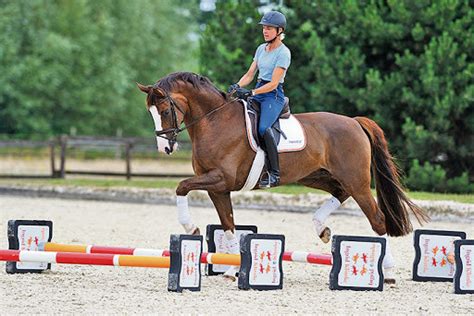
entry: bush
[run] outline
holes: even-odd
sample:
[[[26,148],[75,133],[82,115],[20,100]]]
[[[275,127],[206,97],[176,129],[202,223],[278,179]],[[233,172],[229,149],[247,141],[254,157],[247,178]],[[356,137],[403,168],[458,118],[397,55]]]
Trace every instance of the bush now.
[[[433,165],[426,161],[423,165],[420,165],[419,160],[415,158],[412,162],[408,177],[407,177],[405,182],[408,187],[413,190],[437,192],[468,193],[474,192],[474,184],[469,183],[469,178],[467,172],[463,173],[461,176],[450,179],[446,179],[446,171],[439,165]]]

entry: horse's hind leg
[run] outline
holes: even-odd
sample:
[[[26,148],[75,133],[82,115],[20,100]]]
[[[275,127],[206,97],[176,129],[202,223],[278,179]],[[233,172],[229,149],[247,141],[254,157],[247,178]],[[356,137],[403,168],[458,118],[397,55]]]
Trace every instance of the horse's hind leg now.
[[[387,237],[386,231],[385,216],[376,203],[374,198],[370,190],[368,182],[365,186],[359,187],[359,190],[355,193],[351,195],[356,201],[368,219],[371,225],[373,230],[380,236],[386,239],[386,253],[383,262],[384,272],[385,276],[384,282],[394,284],[395,280],[393,273],[394,261],[389,244],[388,235]]]
[[[341,185],[336,179],[332,177],[330,173],[324,169],[320,169],[309,176],[299,181],[299,183],[312,188],[323,190],[332,194],[332,197],[321,205],[315,212],[312,219],[317,234],[324,243],[329,243],[331,236],[331,229],[324,224],[326,220],[332,212],[338,208],[350,195],[343,189]]]

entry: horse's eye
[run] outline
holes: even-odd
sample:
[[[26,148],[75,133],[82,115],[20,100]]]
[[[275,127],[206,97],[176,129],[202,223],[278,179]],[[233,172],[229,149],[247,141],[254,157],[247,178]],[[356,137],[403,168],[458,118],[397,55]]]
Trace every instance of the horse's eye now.
[[[170,111],[169,109],[166,110],[161,113],[165,116],[169,115]]]

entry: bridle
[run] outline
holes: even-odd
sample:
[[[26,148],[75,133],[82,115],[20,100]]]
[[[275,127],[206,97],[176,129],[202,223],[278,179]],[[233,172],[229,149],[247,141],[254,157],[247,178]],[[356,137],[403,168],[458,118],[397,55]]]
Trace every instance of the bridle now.
[[[158,105],[166,101],[168,101],[170,105],[171,113],[174,126],[169,128],[158,131],[154,130],[157,137],[163,138],[168,141],[170,150],[166,147],[167,155],[171,152],[174,145],[177,141],[178,134],[201,121],[203,119],[220,110],[229,104],[239,99],[237,98],[233,98],[228,101],[223,103],[216,108],[203,115],[198,118],[194,119],[190,124],[186,125],[182,128],[179,127],[177,109],[184,117],[185,113],[174,99],[167,93],[163,98],[156,103],[151,105],[158,109]],[[171,137],[166,135],[171,133]]]

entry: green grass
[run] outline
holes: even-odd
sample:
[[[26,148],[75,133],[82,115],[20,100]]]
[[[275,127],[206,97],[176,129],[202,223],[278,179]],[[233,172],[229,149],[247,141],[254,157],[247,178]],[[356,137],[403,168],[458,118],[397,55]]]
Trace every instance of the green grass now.
[[[40,186],[45,185],[99,187],[107,188],[116,187],[156,188],[166,188],[175,189],[179,183],[179,179],[133,179],[129,181],[123,179],[83,178],[70,178],[68,179],[42,179],[38,180],[28,179],[0,179],[0,185],[5,184],[20,184],[36,185]],[[447,200],[464,203],[474,203],[474,194],[449,194],[441,193],[419,192],[407,192],[408,196],[413,199],[426,200]],[[270,189],[266,192],[289,194],[320,193],[325,193],[325,192],[308,188],[298,185],[292,184]],[[376,191],[372,190],[374,196]]]

